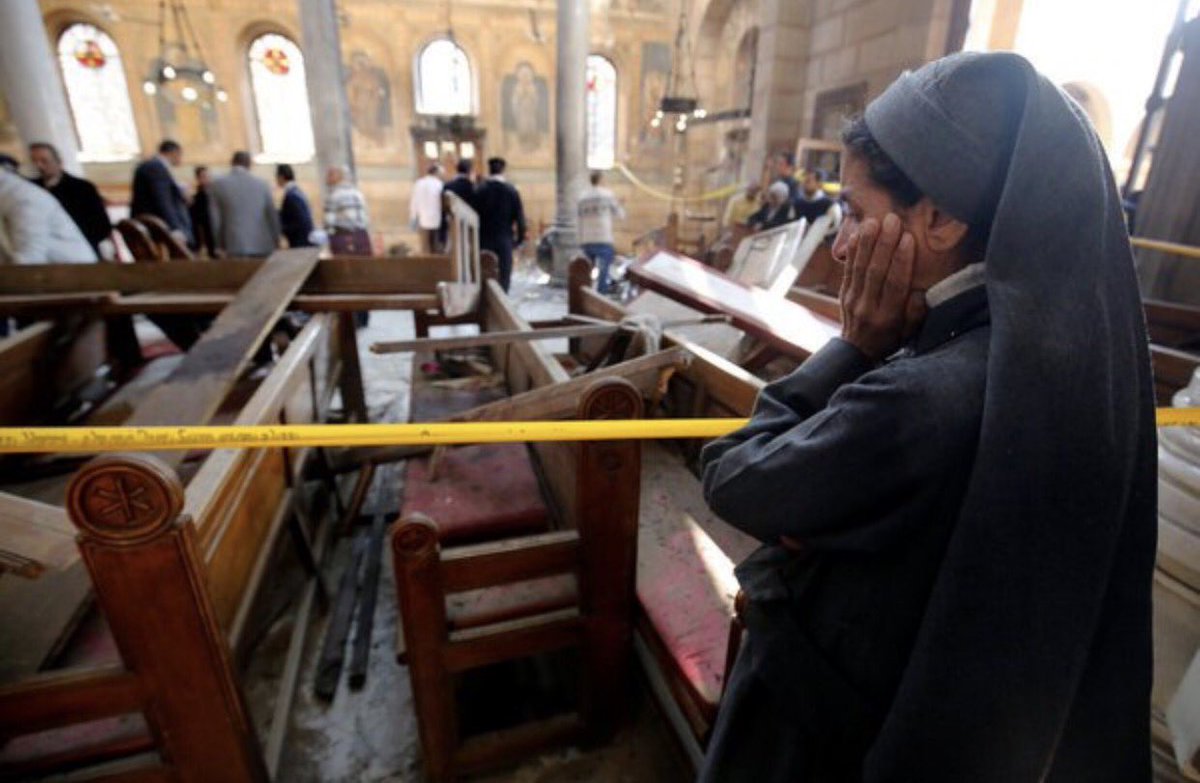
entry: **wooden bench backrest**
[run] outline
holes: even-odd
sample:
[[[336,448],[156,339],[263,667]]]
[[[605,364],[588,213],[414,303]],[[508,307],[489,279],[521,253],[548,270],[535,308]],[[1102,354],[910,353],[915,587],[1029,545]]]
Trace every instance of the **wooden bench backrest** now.
[[[261,580],[271,545],[290,509],[290,499],[297,486],[307,450],[269,449],[212,451],[187,486],[185,512],[194,521],[208,577],[208,589],[220,623],[235,650],[241,649],[246,620]],[[342,371],[339,330],[345,328],[335,314],[319,314],[309,321],[233,422],[237,425],[320,422],[325,419]]]
[[[510,395],[568,380],[570,376],[542,341],[504,343],[491,349],[493,363],[505,377]],[[530,445],[536,455],[553,504],[567,527],[575,527],[576,449],[574,443],[538,443]],[[533,328],[519,314],[496,280],[488,280],[485,284],[482,315],[484,330],[491,331],[527,330]]]

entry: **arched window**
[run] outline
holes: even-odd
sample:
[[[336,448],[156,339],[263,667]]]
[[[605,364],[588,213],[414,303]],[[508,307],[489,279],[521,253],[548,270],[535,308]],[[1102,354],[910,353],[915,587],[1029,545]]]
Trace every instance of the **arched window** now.
[[[132,159],[138,155],[140,147],[125,76],[118,48],[108,34],[90,24],[78,23],[67,27],[58,39],[58,57],[80,147],[80,159],[86,161],[118,161]]]
[[[611,169],[615,163],[617,114],[616,69],[609,60],[599,55],[589,55],[587,59],[586,94],[587,162],[589,169]]]
[[[298,46],[285,36],[274,33],[268,33],[255,38],[250,44],[247,57],[261,153],[255,157],[261,162],[303,162],[311,159],[315,151],[308,97],[303,56]]]
[[[416,110],[418,114],[435,115],[469,115],[474,113],[474,90],[472,73],[469,61],[464,50],[451,40],[443,38],[428,43],[419,53],[416,64],[415,80]]]

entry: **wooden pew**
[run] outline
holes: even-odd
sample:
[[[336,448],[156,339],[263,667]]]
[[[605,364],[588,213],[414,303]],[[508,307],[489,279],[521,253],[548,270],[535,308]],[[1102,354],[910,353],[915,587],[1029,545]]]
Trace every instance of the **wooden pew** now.
[[[410,669],[427,776],[434,780],[446,780],[514,760],[548,744],[575,739],[603,740],[610,735],[625,712],[625,693],[631,661],[632,601],[639,485],[639,443],[538,443],[529,445],[556,522],[555,530],[480,544],[438,547],[437,519],[407,518],[393,528],[392,541],[403,632],[401,657]],[[459,735],[453,706],[452,675],[479,666],[565,647],[578,647],[581,655],[581,698],[575,711],[531,724],[465,739]],[[493,346],[490,355],[512,394],[554,388],[571,377],[544,345],[532,341]],[[638,417],[642,407],[642,391],[626,380],[609,376],[596,381],[583,396],[577,411],[585,418]],[[483,331],[526,331],[530,329],[494,279],[486,280],[479,318]]]
[[[320,544],[329,526],[308,502],[302,481],[309,450],[274,449],[209,452],[186,487],[171,468],[182,456],[111,455],[93,461],[73,477],[67,491],[71,518],[80,532],[79,548],[121,663],[44,671],[0,686],[0,734],[7,742],[0,754],[0,777],[39,775],[122,759],[121,779],[265,781],[276,760],[265,758],[250,723],[238,681],[238,667],[261,624],[260,589],[270,582],[269,566],[276,550],[298,533]],[[281,265],[268,266],[219,317],[206,337],[167,380],[135,409],[131,422],[180,424],[179,415],[204,421],[212,415],[262,337],[307,274],[285,259],[292,283],[270,273]],[[338,389],[349,407],[362,404],[349,312],[313,316],[246,402],[233,412],[234,424],[300,423],[325,420]],[[39,747],[38,732],[61,728],[95,738],[96,726],[134,716],[141,730],[80,745],[69,744],[41,758],[20,751]],[[278,751],[286,724],[286,707],[276,714],[268,747]],[[293,681],[285,681],[280,703],[289,703]],[[304,639],[293,637],[292,644],[298,651]],[[228,351],[212,351],[221,342]]]
[[[719,707],[720,697],[739,644],[741,631],[734,605],[737,587],[732,568],[756,547],[757,543],[708,512],[698,480],[691,468],[702,443],[691,441],[678,444],[644,444],[637,584],[638,607],[634,645],[650,688],[693,767],[698,768]],[[686,349],[692,361],[671,376],[657,414],[678,417],[748,417],[764,382],[736,365],[668,330],[664,335],[663,346]],[[580,258],[569,267],[568,296],[570,314],[618,322],[628,311],[590,288],[590,263]],[[601,347],[595,337],[579,341],[577,351],[583,360]]]

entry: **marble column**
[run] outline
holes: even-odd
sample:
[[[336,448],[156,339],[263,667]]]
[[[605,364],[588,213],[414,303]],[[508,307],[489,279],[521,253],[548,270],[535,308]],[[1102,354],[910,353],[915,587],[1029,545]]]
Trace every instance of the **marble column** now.
[[[349,168],[353,179],[354,167],[349,108],[344,78],[338,18],[334,0],[298,0],[307,84],[319,173],[323,182],[324,173],[330,166],[345,166]]]
[[[586,152],[586,64],[588,53],[588,2],[561,2],[557,3],[556,156],[556,210],[551,241],[553,252],[553,279],[565,282],[567,266],[580,252],[577,229],[577,206],[579,198],[587,184]]]
[[[49,41],[37,0],[4,0],[0,5],[0,83],[9,111],[24,144],[40,141],[52,143],[59,151],[65,167],[70,173],[82,174],[78,152],[78,144],[62,81]]]
[[[763,165],[774,152],[793,151],[801,133],[810,44],[811,4],[787,0],[762,0],[753,101],[753,118],[746,157],[743,162],[741,180],[756,179],[761,175]]]

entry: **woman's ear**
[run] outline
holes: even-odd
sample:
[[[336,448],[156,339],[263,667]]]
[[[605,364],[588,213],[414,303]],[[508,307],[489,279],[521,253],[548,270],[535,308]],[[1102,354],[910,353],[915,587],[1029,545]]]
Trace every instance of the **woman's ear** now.
[[[954,250],[964,243],[969,232],[969,226],[933,204],[929,199],[925,198],[923,202],[925,215],[923,220],[926,233],[926,241],[931,250],[938,253],[947,253]]]

